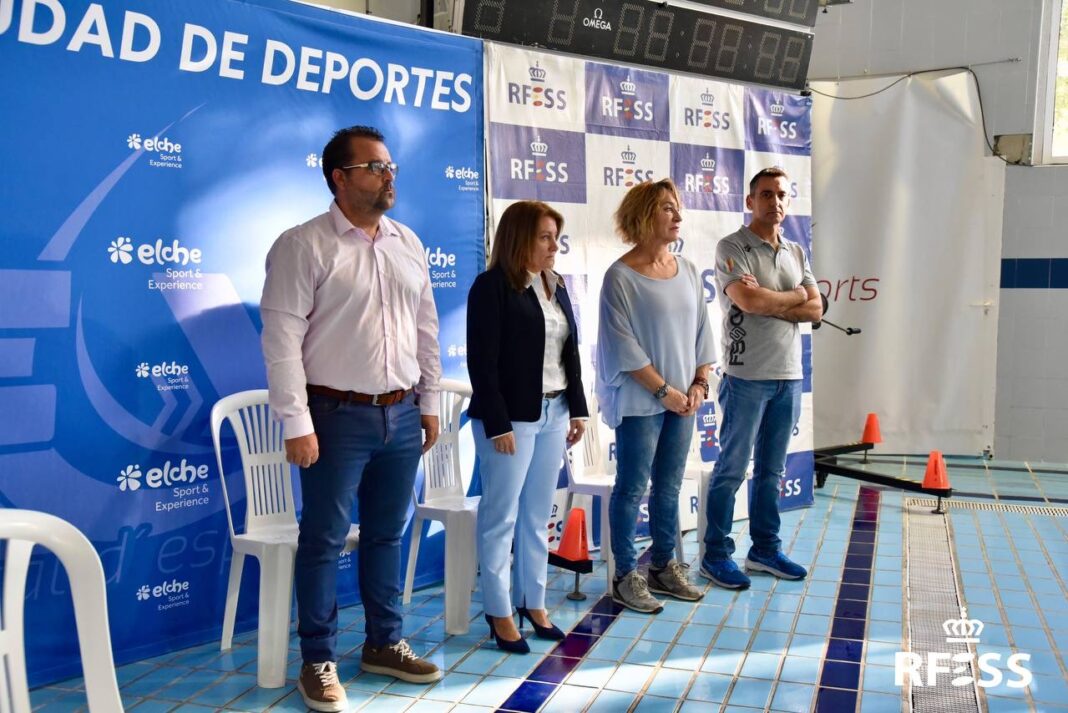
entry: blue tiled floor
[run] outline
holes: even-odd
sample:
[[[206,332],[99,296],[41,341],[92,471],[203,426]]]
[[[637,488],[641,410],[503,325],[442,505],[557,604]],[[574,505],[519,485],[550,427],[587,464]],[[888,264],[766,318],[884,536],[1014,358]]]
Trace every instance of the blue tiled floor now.
[[[810,508],[782,514],[784,551],[811,569],[806,581],[786,582],[755,574],[752,589],[742,592],[721,591],[694,577],[707,594],[700,603],[669,602],[657,617],[619,611],[603,600],[605,577],[602,562],[581,583],[590,598],[577,604],[564,598],[573,583],[572,574],[551,572],[548,605],[556,622],[582,628],[564,648],[530,637],[533,653],[524,657],[501,653],[488,639],[475,592],[470,634],[451,638],[443,632],[443,599],[440,587],[416,593],[407,611],[405,630],[416,648],[447,670],[444,680],[434,685],[411,685],[360,672],[357,664],[364,623],[359,606],[341,611],[341,644],[348,653],[339,666],[352,711],[482,712],[506,705],[515,710],[616,712],[853,711],[879,713],[902,710],[902,688],[895,683],[895,653],[907,649],[908,624],[905,603],[905,494],[831,476]],[[1068,711],[1068,521],[1048,514],[952,509],[947,516],[953,535],[954,559],[970,616],[985,622],[979,653],[1031,653],[1032,684],[1022,691],[1001,685],[984,689],[980,697],[989,711]],[[134,711],[305,711],[291,680],[286,688],[257,689],[255,635],[245,633],[227,653],[211,643],[117,669],[126,709]],[[1068,476],[1018,471],[1003,463],[957,470],[950,461],[950,475],[958,498],[1008,503],[1016,496],[1051,500],[1016,504],[1063,506],[1068,494]],[[85,701],[80,679],[37,689],[31,693],[34,711],[84,711]],[[894,472],[922,478],[923,463],[907,462]],[[734,532],[741,552],[748,543],[745,521]],[[692,567],[697,548],[690,532],[685,552]],[[300,660],[294,639],[289,670],[292,679]]]

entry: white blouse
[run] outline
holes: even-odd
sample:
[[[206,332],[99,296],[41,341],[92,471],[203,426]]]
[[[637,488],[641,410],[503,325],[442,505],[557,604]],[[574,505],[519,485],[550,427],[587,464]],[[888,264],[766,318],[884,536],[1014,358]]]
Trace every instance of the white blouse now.
[[[528,286],[533,286],[543,313],[545,324],[545,339],[543,365],[542,393],[564,390],[568,384],[562,361],[562,353],[564,344],[570,333],[570,329],[565,313],[555,295],[555,289],[560,278],[553,272],[548,270],[543,273],[553,293],[551,297],[546,296],[545,284],[542,279],[542,274],[528,272]]]

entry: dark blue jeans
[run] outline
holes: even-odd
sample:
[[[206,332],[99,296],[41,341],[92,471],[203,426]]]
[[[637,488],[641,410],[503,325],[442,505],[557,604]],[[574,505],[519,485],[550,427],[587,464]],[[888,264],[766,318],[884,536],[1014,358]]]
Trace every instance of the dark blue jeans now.
[[[779,509],[780,481],[784,474],[788,446],[801,409],[801,380],[748,380],[725,375],[719,385],[719,403],[722,409],[720,425],[720,455],[714,467],[706,500],[705,564],[728,559],[735,550],[735,543],[730,536],[736,493],[744,481],[749,459],[753,459],[753,489],[749,512],[749,527],[753,548],[764,554],[773,554],[781,548]]]
[[[401,638],[402,616],[399,605],[401,553],[400,544],[422,447],[421,416],[413,395],[393,406],[346,403],[319,395],[309,395],[309,406],[321,454],[316,464],[300,471],[303,506],[295,565],[295,579],[298,608],[298,630],[304,662],[337,661],[337,564],[351,521],[353,502],[357,502],[361,540],[356,552],[360,595],[366,616],[366,643],[374,648],[398,642]]]
[[[634,542],[639,506],[649,484],[649,502],[650,533],[652,537],[651,562],[654,567],[663,567],[673,558],[677,526],[679,493],[694,429],[694,416],[685,417],[666,411],[650,416],[626,416],[616,429],[617,471],[609,507],[612,552],[615,559],[615,577],[622,577],[635,569],[637,565]]]

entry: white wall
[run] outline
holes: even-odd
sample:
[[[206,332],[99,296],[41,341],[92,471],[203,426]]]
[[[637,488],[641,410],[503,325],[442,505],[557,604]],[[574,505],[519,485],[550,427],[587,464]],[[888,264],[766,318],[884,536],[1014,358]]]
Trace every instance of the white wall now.
[[[1021,62],[977,67],[989,134],[1032,133],[1042,0],[858,0],[852,5],[834,6],[818,16],[810,77],[819,79],[884,74],[1019,58]],[[1068,463],[1068,382],[1063,364],[1068,361],[1068,288],[1006,288],[1003,279],[999,320],[995,450],[998,458]],[[1003,269],[1011,269],[1016,258],[1047,259],[1068,258],[1068,231],[1061,219],[1068,210],[1068,168],[1007,168],[1003,232]]]

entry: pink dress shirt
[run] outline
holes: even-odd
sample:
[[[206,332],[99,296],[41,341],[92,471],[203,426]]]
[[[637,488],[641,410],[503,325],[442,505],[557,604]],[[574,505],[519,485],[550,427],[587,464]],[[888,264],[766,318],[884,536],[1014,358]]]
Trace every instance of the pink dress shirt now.
[[[422,243],[410,228],[383,216],[376,238],[353,226],[333,201],[328,212],[283,233],[269,250],[261,310],[263,324],[262,343],[267,370],[270,406],[276,417],[283,421],[285,439],[314,433],[307,402],[307,383],[367,394],[376,394],[415,387],[420,396],[420,410],[423,415],[437,415],[441,370],[438,341],[438,320]]]

